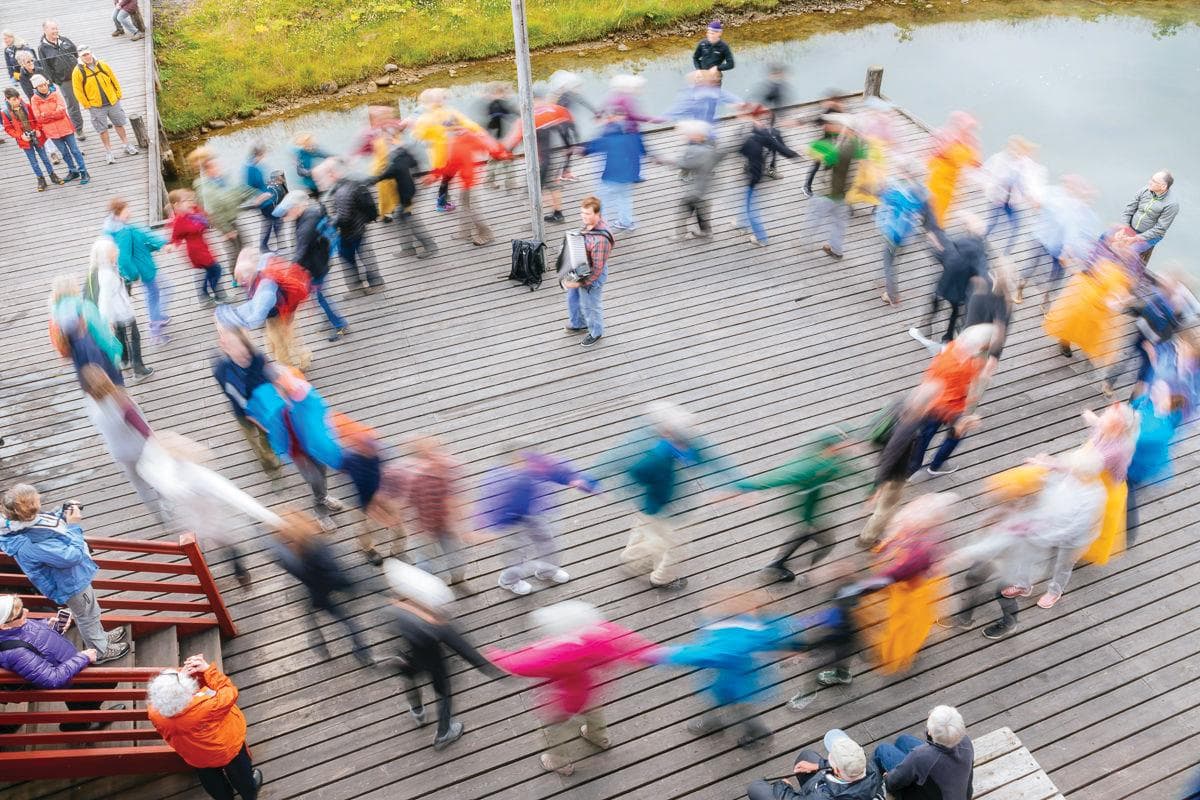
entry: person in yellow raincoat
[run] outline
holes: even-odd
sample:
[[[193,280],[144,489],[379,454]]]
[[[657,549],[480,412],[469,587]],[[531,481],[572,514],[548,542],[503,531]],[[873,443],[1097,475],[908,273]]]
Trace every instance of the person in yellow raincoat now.
[[[857,170],[845,200],[849,206],[859,204],[878,206],[881,201],[880,197],[887,182],[887,155],[895,139],[889,113],[891,106],[878,98],[870,98],[866,104],[866,109],[858,114],[859,122],[857,126],[861,136],[863,155],[857,165]]]
[[[881,591],[880,595],[861,609],[860,614],[863,631],[872,622],[876,622],[868,637],[880,669],[886,673],[894,673],[909,668],[937,621],[939,600],[944,592],[944,578],[938,569],[940,552],[938,531],[948,518],[950,510],[959,498],[953,493],[925,494],[913,500],[897,514],[883,543],[877,548],[878,558],[875,577],[861,584],[865,591]],[[881,611],[883,615],[882,623],[877,621]]]
[[[1098,416],[1089,410],[1083,412],[1084,418],[1092,429],[1089,445],[1100,455],[1104,465],[1100,476],[1106,492],[1106,498],[1099,535],[1082,555],[1082,560],[1099,565],[1107,564],[1110,559],[1124,550],[1126,542],[1126,513],[1127,493],[1126,474],[1134,453],[1138,429],[1137,416],[1127,404],[1114,403]]]
[[[977,121],[969,114],[959,111],[951,114],[947,127],[937,133],[937,149],[928,164],[928,180],[927,185],[930,195],[930,207],[939,226],[945,228],[948,212],[959,184],[960,176],[964,169],[978,167],[981,163],[980,151],[976,138]]]
[[[1104,366],[1109,364],[1120,346],[1118,334],[1122,324],[1121,306],[1132,286],[1133,278],[1115,259],[1106,256],[1099,259],[1087,269],[1077,272],[1070,278],[1066,287],[1050,307],[1044,319],[1043,328],[1048,335],[1058,340],[1062,354],[1071,357],[1073,345],[1081,349],[1096,366]],[[1124,234],[1117,232],[1110,237],[1110,248],[1117,252],[1126,247]]]
[[[369,106],[368,111],[368,127],[362,136],[358,150],[359,154],[372,157],[370,169],[372,175],[379,176],[387,169],[391,149],[397,143],[397,136],[403,125],[389,106]],[[376,181],[378,193],[377,205],[380,217],[385,222],[390,222],[399,201],[398,187],[394,179],[387,178]]]
[[[431,88],[423,91],[418,98],[422,111],[413,125],[412,136],[426,144],[431,171],[441,169],[447,161],[449,139],[448,130],[460,126],[476,133],[483,133],[482,127],[462,113],[446,104],[448,90],[441,88]],[[455,207],[448,199],[450,179],[444,177],[438,187],[437,204],[438,211],[453,211]]]

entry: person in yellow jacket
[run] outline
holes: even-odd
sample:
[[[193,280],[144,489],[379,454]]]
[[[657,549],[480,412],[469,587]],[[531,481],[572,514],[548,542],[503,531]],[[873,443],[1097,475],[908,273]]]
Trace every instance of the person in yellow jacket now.
[[[94,130],[99,133],[105,152],[106,164],[112,164],[116,160],[111,148],[108,128],[111,123],[126,153],[135,156],[140,152],[129,139],[126,129],[128,118],[120,103],[122,96],[121,86],[116,76],[106,63],[96,59],[90,48],[80,48],[78,63],[73,72],[71,81],[75,96],[82,107],[89,113]]]
[[[445,166],[448,153],[448,130],[453,127],[461,127],[477,133],[483,133],[482,127],[462,113],[446,104],[448,90],[441,88],[432,88],[422,91],[418,98],[422,111],[412,129],[412,136],[426,144],[431,170],[438,170]],[[450,179],[444,177],[439,185],[437,197],[437,211],[452,211],[456,208],[448,199]]]

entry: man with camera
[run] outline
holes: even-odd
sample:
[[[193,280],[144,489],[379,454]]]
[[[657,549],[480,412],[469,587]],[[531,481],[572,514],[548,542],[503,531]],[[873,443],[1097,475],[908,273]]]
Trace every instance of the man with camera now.
[[[16,484],[3,496],[5,518],[0,526],[0,550],[12,557],[37,590],[57,605],[69,607],[85,647],[99,654],[94,663],[99,664],[119,659],[129,652],[130,645],[124,642],[125,628],[106,633],[101,624],[101,610],[91,583],[98,567],[91,557],[81,526],[82,506],[73,502],[66,502],[58,514],[41,513],[40,494],[32,485]]]
[[[597,197],[589,195],[581,201],[582,230],[578,233],[583,248],[572,247],[570,233],[560,255],[560,283],[567,291],[568,333],[588,333],[580,344],[584,347],[594,346],[604,333],[602,299],[603,287],[607,278],[606,266],[614,243],[613,237],[601,215],[601,202]]]

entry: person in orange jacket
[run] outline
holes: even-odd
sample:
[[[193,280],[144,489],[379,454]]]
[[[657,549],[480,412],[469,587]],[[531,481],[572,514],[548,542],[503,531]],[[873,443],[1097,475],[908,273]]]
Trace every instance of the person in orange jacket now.
[[[424,182],[433,183],[440,179],[446,181],[457,178],[461,187],[459,208],[462,213],[460,221],[460,236],[478,246],[486,245],[493,240],[492,232],[471,202],[471,192],[477,181],[477,167],[479,162],[485,162],[489,156],[501,160],[512,157],[497,141],[486,134],[467,127],[457,121],[448,121],[446,125],[448,136],[446,160],[443,165],[430,171]]]
[[[5,132],[15,140],[28,159],[38,181],[38,192],[44,191],[47,187],[46,178],[39,164],[39,158],[52,182],[57,185],[61,185],[65,182],[56,174],[44,148],[46,137],[42,125],[33,112],[30,105],[22,101],[16,89],[9,87],[4,90],[4,102],[0,109],[0,121]]]
[[[215,800],[232,800],[231,786],[245,800],[256,800],[263,778],[261,771],[253,766],[245,741],[247,725],[243,712],[236,705],[238,690],[218,666],[209,664],[201,653],[189,657],[180,668],[164,671],[149,683],[147,693],[148,717],[165,742],[190,766],[196,769],[202,787]]]

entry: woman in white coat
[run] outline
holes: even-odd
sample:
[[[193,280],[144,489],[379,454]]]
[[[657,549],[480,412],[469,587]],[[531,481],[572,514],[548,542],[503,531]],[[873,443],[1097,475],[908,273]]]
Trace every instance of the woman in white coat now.
[[[135,382],[150,375],[154,370],[145,365],[142,358],[140,334],[129,292],[118,271],[117,264],[118,251],[116,243],[110,237],[101,237],[93,243],[88,283],[89,293],[93,294],[102,318],[111,326],[123,349],[122,370],[132,367]]]

